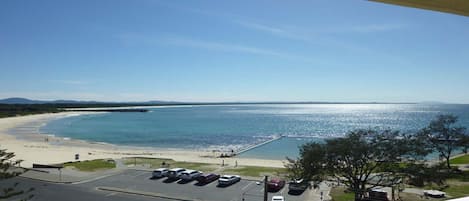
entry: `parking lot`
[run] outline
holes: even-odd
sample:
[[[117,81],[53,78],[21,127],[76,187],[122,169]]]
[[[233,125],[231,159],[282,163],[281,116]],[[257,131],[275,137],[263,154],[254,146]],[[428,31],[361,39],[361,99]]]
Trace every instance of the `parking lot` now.
[[[105,178],[80,184],[75,184],[84,187],[93,187],[101,191],[108,191],[111,193],[135,194],[151,196],[184,200],[224,201],[242,201],[244,197],[245,201],[263,200],[263,190],[264,192],[263,184],[258,185],[256,181],[248,180],[243,180],[230,186],[224,187],[218,187],[216,181],[205,185],[197,185],[196,180],[185,184],[178,181],[170,181],[165,178],[152,179],[152,172],[135,170],[127,170],[120,174]],[[292,195],[288,194],[288,185],[276,193],[269,193],[269,201],[273,195],[283,195],[287,201],[304,201],[307,191],[299,195]]]

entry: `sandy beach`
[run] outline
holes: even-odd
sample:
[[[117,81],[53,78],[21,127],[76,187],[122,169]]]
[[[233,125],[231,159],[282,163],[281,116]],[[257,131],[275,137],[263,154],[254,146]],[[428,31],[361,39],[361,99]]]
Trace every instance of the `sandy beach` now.
[[[170,158],[178,161],[197,162],[220,164],[223,159],[225,164],[232,165],[237,161],[238,165],[264,166],[267,167],[284,167],[284,161],[280,160],[272,160],[241,158],[215,158],[213,153],[208,151],[194,150],[181,150],[150,148],[119,146],[58,137],[39,133],[39,128],[44,125],[49,121],[74,115],[93,114],[97,112],[67,112],[33,115],[4,118],[0,118],[0,149],[5,149],[16,154],[15,159],[22,159],[21,167],[32,167],[32,163],[45,164],[53,164],[74,161],[75,154],[80,154],[80,160],[87,160],[109,158],[117,158],[138,156],[139,157]]]

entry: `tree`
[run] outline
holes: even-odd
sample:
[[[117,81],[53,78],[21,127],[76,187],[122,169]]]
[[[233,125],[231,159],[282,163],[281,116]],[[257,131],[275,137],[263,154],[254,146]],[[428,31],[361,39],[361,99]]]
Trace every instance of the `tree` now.
[[[17,176],[22,173],[23,173],[23,170],[15,167],[21,163],[21,160],[12,160],[15,156],[13,152],[7,152],[7,150],[3,149],[4,150],[0,150],[0,180],[3,180],[11,178]],[[0,199],[4,199],[19,195],[25,193],[23,190],[16,190],[18,183],[16,183],[12,185],[14,186],[6,187],[1,187],[0,190]],[[26,200],[30,199],[34,195],[30,195],[26,198],[25,198],[21,200]],[[33,190],[32,188],[27,191],[29,192]]]
[[[326,175],[330,175],[342,181],[349,189],[355,193],[355,200],[361,200],[365,197],[365,193],[376,186],[391,185],[399,182],[400,178],[399,172],[394,172],[390,167],[395,166],[403,161],[414,159],[414,155],[418,153],[414,149],[413,138],[402,137],[399,132],[387,130],[380,132],[373,130],[357,130],[349,132],[344,138],[339,138],[327,139],[324,144],[316,143],[310,143],[303,145],[300,149],[300,156],[290,168],[300,166],[296,171],[299,172],[304,171],[301,175],[313,180],[321,179]]]
[[[446,163],[446,168],[451,170],[450,161],[450,157],[454,154],[455,150],[461,147],[461,143],[464,138],[465,128],[463,127],[456,127],[455,124],[457,121],[457,117],[453,115],[440,115],[434,120],[432,120],[428,126],[421,130],[420,135],[424,136],[429,147],[433,150],[438,152],[440,157],[444,159]]]
[[[469,145],[469,135],[466,134],[462,136],[459,142],[459,146],[462,147],[464,153],[466,154],[468,153]]]
[[[305,178],[308,180],[321,181],[324,175],[324,169],[326,154],[325,150],[324,145],[316,142],[311,142],[300,147],[300,152],[301,158],[297,160],[286,158],[290,162],[285,165],[289,173],[289,177],[292,179],[296,179]]]

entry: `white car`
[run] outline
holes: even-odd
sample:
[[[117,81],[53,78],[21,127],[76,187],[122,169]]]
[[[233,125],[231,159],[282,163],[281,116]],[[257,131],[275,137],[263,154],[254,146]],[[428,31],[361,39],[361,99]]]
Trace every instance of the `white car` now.
[[[160,168],[158,169],[157,169],[152,172],[152,176],[155,178],[159,178],[167,176],[167,175],[169,171],[169,169],[167,168]]]
[[[240,181],[241,179],[241,177],[237,175],[224,175],[220,177],[218,181],[219,185],[225,186],[226,185],[230,185]]]
[[[170,169],[167,175],[168,177],[168,178],[172,179],[176,179],[180,177],[178,176],[182,175],[180,174],[186,170],[183,168],[172,168],[174,169]]]
[[[272,201],[285,201],[284,197],[282,196],[273,196],[271,200]]]
[[[202,172],[195,170],[187,170],[183,172],[182,172],[180,176],[178,177],[181,179],[186,181],[190,181],[195,179],[201,175],[202,173]]]

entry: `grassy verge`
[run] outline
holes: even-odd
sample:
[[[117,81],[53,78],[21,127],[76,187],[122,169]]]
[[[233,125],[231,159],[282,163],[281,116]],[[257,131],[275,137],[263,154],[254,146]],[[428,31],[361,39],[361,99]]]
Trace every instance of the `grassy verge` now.
[[[259,177],[266,175],[278,177],[284,177],[288,171],[284,168],[277,168],[267,167],[247,166],[239,166],[241,167],[231,168],[226,168],[223,170],[223,174],[236,174],[244,176]]]
[[[448,187],[447,187],[441,190],[447,193],[447,194],[453,198],[468,196],[469,194],[469,182],[462,182],[461,180],[457,180],[451,179],[452,180],[447,180]]]
[[[85,171],[90,172],[100,170],[111,169],[116,167],[115,163],[111,160],[112,161],[102,159],[98,159],[98,160],[85,161],[66,163],[65,162],[64,167],[73,167],[81,171]]]
[[[351,192],[346,191],[346,189],[342,187],[334,187],[336,188],[332,188],[330,192],[330,196],[331,196],[333,201],[353,201],[354,199],[354,194]]]
[[[469,182],[469,171],[462,171],[460,172],[456,172],[452,173],[448,176],[448,180],[450,181],[452,180],[456,180],[460,182]]]
[[[208,172],[216,170],[218,167],[217,165],[204,163],[188,162],[175,161],[171,159],[157,158],[127,158],[123,160],[126,165],[150,165],[151,168],[158,168],[163,167],[163,161],[165,165],[164,167],[172,168],[179,167],[189,169],[193,169]]]
[[[450,162],[452,165],[463,164],[469,164],[469,154],[461,156],[451,159]]]
[[[220,168],[220,165],[214,164],[203,163],[191,162],[187,162],[175,161],[171,159],[159,158],[135,158],[125,158],[124,163],[129,166],[132,165],[148,165],[152,168],[168,167],[169,168],[181,167],[182,168],[199,170],[205,172],[211,172],[216,170]],[[218,174],[235,174],[243,176],[260,177],[266,175],[278,177],[284,177],[288,171],[284,168],[259,167],[255,166],[240,166],[238,167],[227,167]],[[167,165],[163,166],[163,162]]]

